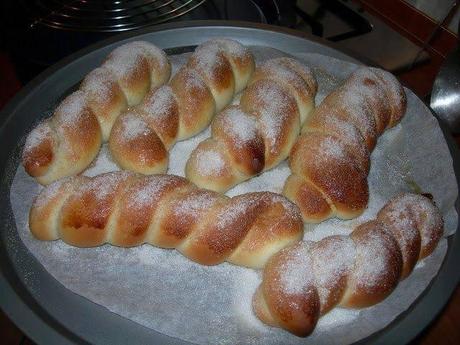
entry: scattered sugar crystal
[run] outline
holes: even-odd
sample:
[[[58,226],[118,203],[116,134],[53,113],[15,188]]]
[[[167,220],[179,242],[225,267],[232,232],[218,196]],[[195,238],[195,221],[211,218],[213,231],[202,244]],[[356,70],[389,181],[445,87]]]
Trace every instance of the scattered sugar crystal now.
[[[217,151],[213,150],[209,150],[205,151],[201,151],[197,154],[196,159],[196,167],[198,172],[203,176],[207,176],[218,175],[225,167],[225,161],[221,154]]]

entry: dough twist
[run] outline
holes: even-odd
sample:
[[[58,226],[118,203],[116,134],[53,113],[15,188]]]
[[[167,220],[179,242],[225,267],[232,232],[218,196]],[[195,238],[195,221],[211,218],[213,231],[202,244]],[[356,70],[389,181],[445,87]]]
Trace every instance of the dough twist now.
[[[271,326],[283,328],[298,336],[306,336],[312,332],[319,318],[337,305],[352,308],[363,308],[379,303],[391,293],[400,281],[409,275],[418,261],[431,254],[436,247],[443,233],[443,222],[440,212],[430,199],[421,195],[406,193],[393,198],[379,212],[376,219],[360,225],[348,236],[329,236],[317,242],[300,242],[282,250],[270,259],[264,269],[262,282],[253,298],[253,307],[256,314],[263,322]]]
[[[199,186],[217,191],[225,191],[235,185],[277,165],[286,158],[299,134],[301,125],[308,117],[314,107],[314,100],[317,89],[317,83],[310,69],[293,59],[287,58],[277,58],[267,61],[256,69],[248,87],[243,93],[239,105],[228,107],[216,117],[212,124],[212,137],[200,143],[198,147],[193,151],[186,165],[186,174],[188,178]]]
[[[107,243],[124,247],[141,245],[147,243],[164,248],[175,248],[190,259],[204,265],[212,265],[227,261],[234,264],[255,268],[261,268],[272,254],[292,243],[299,241],[303,235],[303,223],[297,207],[281,195],[267,192],[250,193],[230,198],[218,193],[198,188],[183,178],[172,175],[157,175],[147,176],[126,172],[105,173],[92,178],[78,176],[58,181],[44,189],[35,200],[31,208],[29,220],[30,229],[34,236],[41,240],[54,240],[60,238],[67,243],[75,246],[86,247],[98,246]]]
[[[250,51],[236,41],[225,39],[215,39],[204,43],[198,46],[187,62],[173,77],[169,84],[151,91],[140,105],[130,111],[123,114],[117,119],[110,137],[109,145],[112,156],[121,168],[145,174],[165,173],[168,166],[168,151],[176,141],[181,140],[194,136],[208,126],[215,113],[219,111],[231,102],[235,94],[241,91],[246,85],[254,70],[254,60]]]
[[[138,104],[150,88],[155,88],[165,83],[169,80],[171,69],[170,64],[165,53],[154,45],[143,41],[135,41],[123,45],[112,51],[101,66],[95,69],[86,76],[80,85],[80,89],[66,97],[58,106],[51,117],[42,122],[30,132],[27,138],[23,152],[23,164],[28,174],[36,178],[39,183],[48,184],[60,178],[77,174],[83,171],[93,160],[99,151],[102,142],[107,140],[114,122],[118,116],[130,106]]]
[[[405,113],[406,105],[406,97],[402,87],[394,76],[380,69],[363,67],[358,69],[347,79],[343,85],[326,97],[303,127],[302,134],[293,147],[289,161],[292,172],[285,184],[283,194],[298,205],[301,210],[304,221],[315,223],[334,216],[344,219],[356,218],[366,208],[368,201],[368,188],[367,177],[370,165],[370,153],[373,149],[379,136],[388,128],[397,124]]]

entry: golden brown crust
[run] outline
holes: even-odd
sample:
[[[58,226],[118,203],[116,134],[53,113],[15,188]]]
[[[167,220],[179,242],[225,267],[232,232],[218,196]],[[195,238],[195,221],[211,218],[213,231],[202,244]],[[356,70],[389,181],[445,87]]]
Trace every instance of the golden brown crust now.
[[[317,87],[315,78],[309,69],[293,59],[281,58],[269,60],[257,68],[247,88],[242,94],[239,105],[228,107],[216,117],[212,125],[212,137],[201,144],[193,151],[187,163],[186,176],[193,182],[203,187],[217,191],[225,191],[259,173],[274,167],[287,158],[300,130],[300,125],[309,114],[314,105],[314,98]],[[208,169],[200,162],[204,156],[215,156],[220,162],[220,169]]]
[[[243,111],[254,114],[260,124],[260,130],[263,134],[265,141],[265,168],[268,169],[278,164],[288,156],[290,149],[294,143],[300,130],[300,117],[296,101],[294,97],[280,86],[268,79],[262,79],[249,86],[241,96],[240,105]]]
[[[147,42],[138,41],[129,43],[119,47],[110,53],[103,65],[89,73],[82,82],[78,90],[65,98],[55,110],[53,116],[39,125],[29,134],[23,153],[23,163],[27,172],[36,178],[39,183],[48,184],[62,177],[70,176],[80,173],[89,166],[98,153],[102,141],[106,141],[117,117],[127,109],[128,104],[133,105],[139,103],[146,93],[149,87],[156,88],[170,78],[170,65],[165,54],[159,49]]]
[[[197,76],[195,71],[189,68],[184,67],[174,76],[170,83],[171,88],[178,104],[178,110],[180,115],[180,128],[178,136],[178,140],[185,139],[195,135],[208,126],[216,111],[216,105],[212,94],[207,85]]]
[[[397,285],[401,277],[402,263],[401,251],[396,240],[385,229],[383,223],[376,221],[370,221],[359,226],[352,232],[351,237],[355,244],[357,253],[354,267],[348,280],[348,290],[341,303],[342,306],[356,308],[361,308],[370,306],[379,303],[389,295]]]
[[[323,195],[327,196],[327,200],[333,208],[335,213],[340,217],[346,219],[353,218],[362,213],[366,206],[368,201],[368,188],[366,176],[357,166],[354,162],[352,157],[341,144],[333,137],[324,135],[317,133],[309,133],[301,136],[295,144],[291,153],[290,162],[290,166],[292,171],[296,172],[306,180],[312,183]]]
[[[306,336],[310,334],[316,325],[320,315],[320,309],[319,296],[308,268],[311,267],[311,257],[308,252],[309,248],[309,242],[302,242],[281,251],[271,258],[265,267],[261,287],[263,297],[272,317],[278,326],[285,329],[298,336]],[[294,274],[287,273],[294,264],[296,268],[295,275],[299,281],[292,283],[285,280],[289,278],[294,278]]]
[[[64,99],[56,110],[53,116],[35,128],[29,135],[26,141],[23,153],[23,163],[27,172],[31,174],[42,184],[48,184],[59,178],[79,173],[87,167],[96,156],[101,144],[101,131],[97,120],[93,112],[89,107],[84,92],[76,91]]]
[[[167,150],[175,143],[175,142],[179,132],[179,124],[180,120],[179,111],[179,106],[173,93],[171,88],[168,86],[161,86],[160,88],[152,90],[148,93],[141,104],[136,108],[136,112],[149,127],[154,130]],[[151,149],[154,151],[155,147]]]
[[[378,78],[381,84],[384,88],[389,101],[389,105],[391,109],[391,118],[388,126],[391,127],[395,126],[401,119],[404,115],[406,111],[407,103],[407,99],[406,95],[402,86],[398,81],[395,76],[388,72],[377,68],[369,68]]]
[[[40,240],[55,240],[59,238],[58,227],[59,212],[63,204],[67,198],[73,191],[76,185],[86,181],[86,177],[76,177],[72,179],[62,179],[52,183],[47,188],[43,189],[40,193],[34,200],[29,215],[29,226],[33,235]]]
[[[418,194],[408,193],[404,193],[394,198],[378,215],[379,219],[391,220],[401,228],[401,223],[406,223],[403,225],[405,229],[404,234],[406,242],[417,242],[413,244],[406,244],[407,250],[406,256],[417,256],[418,260],[422,259],[432,253],[443,234],[444,223],[441,214],[433,202],[428,198]],[[420,244],[419,255],[410,252],[416,250],[418,239],[420,237]],[[419,236],[417,236],[413,230],[414,226],[418,230]]]
[[[117,48],[108,55],[103,65],[103,67],[111,71],[111,72],[115,77],[126,97],[129,107],[140,103],[150,86],[149,62],[145,55],[143,50],[129,43],[128,47],[124,46]]]
[[[420,232],[417,228],[412,211],[409,206],[398,202],[398,198],[394,198],[391,202],[388,203],[378,212],[377,219],[386,225],[386,229],[388,229],[396,240],[401,250],[403,264],[401,276],[404,278],[410,274],[418,261],[421,247],[421,239]]]
[[[298,205],[304,220],[309,223],[318,223],[332,216],[333,212],[329,204],[323,195],[313,183],[296,175],[290,175],[286,181],[284,186],[283,193],[286,197],[297,205]]]
[[[101,67],[95,69],[84,78],[79,89],[85,92],[88,100],[88,104],[95,114],[101,128],[103,140],[107,141],[113,124],[122,111],[126,110],[128,105],[126,98],[120,86],[110,71],[105,68]]]
[[[402,116],[401,111],[406,111],[402,88],[393,77],[386,72],[375,69],[362,67],[353,72],[344,84],[327,96],[303,126],[301,135],[292,149],[290,157],[290,166],[294,177],[288,178],[284,190],[285,195],[297,203],[302,212],[305,222],[320,222],[332,216],[347,219],[357,217],[365,210],[368,200],[368,190],[367,177],[370,167],[370,154],[376,143],[378,136]]]
[[[114,211],[119,194],[128,186],[133,177],[131,175],[123,173],[107,173],[95,177],[82,184],[76,186],[75,189],[62,206],[59,222],[60,237],[67,243],[75,246],[84,247],[89,247],[101,245],[106,241],[108,229],[109,218]]]
[[[240,106],[229,106],[218,114],[212,124],[212,137],[223,144],[228,151],[228,155],[242,173],[248,175],[254,175],[262,171],[265,165],[265,150],[264,139],[257,126],[256,118],[252,115],[241,110]]]
[[[246,86],[255,68],[255,62],[253,57],[249,50],[238,42],[230,39],[214,39],[202,44],[202,46],[213,45],[218,47],[229,61],[232,66],[232,70],[235,81],[235,93],[241,92]]]
[[[36,127],[35,127],[28,137],[24,147],[22,159],[25,170],[28,174],[34,177],[44,175],[53,161],[54,157],[54,149],[57,145],[57,140],[54,136],[49,121],[45,121]]]
[[[303,123],[309,116],[314,107],[314,99],[317,89],[317,84],[315,79],[309,68],[290,58],[277,58],[275,59],[267,60],[266,62],[256,69],[256,71],[251,79],[251,84],[263,79],[271,81],[284,88],[295,98],[299,112],[300,118],[300,122]]]
[[[364,308],[380,302],[392,292],[400,280],[405,278],[403,267],[407,266],[410,274],[413,266],[404,255],[404,250],[416,248],[422,253],[419,243],[424,231],[431,234],[437,233],[437,229],[442,222],[440,212],[429,199],[423,196],[409,193],[405,193],[391,199],[379,212],[376,219],[362,224],[355,228],[349,236],[328,236],[317,242],[300,242],[281,250],[270,259],[264,269],[262,282],[253,297],[253,309],[259,319],[268,325],[283,328],[297,336],[306,336],[312,332],[319,317],[338,305],[351,308]],[[419,238],[412,236],[412,225],[419,234]],[[417,251],[415,255],[416,261],[422,258]],[[434,248],[440,239],[436,238]]]
[[[226,151],[222,149],[222,144],[212,138],[208,138],[200,143],[197,147],[191,154],[186,164],[185,170],[186,178],[201,188],[205,188],[219,192],[223,192],[232,186],[238,183],[238,179],[233,172],[232,159]]]
[[[163,202],[165,196],[175,190],[188,185],[188,182],[184,179],[176,176],[164,175],[156,175],[151,177],[146,177],[135,179],[121,196],[118,204],[116,217],[114,223],[115,228],[112,234],[111,241],[112,244],[125,247],[139,245],[146,242],[154,243],[153,236],[154,232],[152,227],[153,217],[158,214],[158,210]]]
[[[195,71],[208,86],[214,98],[216,106],[216,111],[221,111],[231,100],[235,92],[235,81],[232,69],[232,66],[218,45],[210,44],[202,44],[204,45],[198,46],[187,62],[187,67]]]
[[[32,233],[39,239],[62,239],[69,244],[82,247],[89,247],[108,243],[125,247],[149,243],[153,245],[168,248],[175,248],[191,259],[205,265],[211,265],[226,261],[239,265],[256,268],[262,267],[274,252],[301,239],[303,231],[303,224],[297,207],[282,196],[267,192],[245,194],[232,199],[211,191],[199,189],[182,177],[166,175],[144,176],[126,172],[113,172],[91,177],[73,177],[60,184],[51,185],[40,194],[30,212],[30,225]]]
[[[149,127],[150,139],[140,138],[135,140],[143,144],[142,150],[131,149],[132,142],[122,141],[117,137],[126,135],[127,129],[113,131],[108,142],[118,142],[109,145],[113,156],[118,157],[117,161],[122,163],[123,168],[146,174],[158,173],[166,171],[167,165],[167,152],[176,141],[186,139],[195,135],[208,126],[216,112],[228,105],[235,93],[235,84],[240,88],[245,87],[253,71],[254,60],[249,51],[236,41],[224,39],[207,41],[199,46],[191,56],[185,65],[179,69],[167,86],[162,87],[149,93],[143,103],[136,107],[135,111]],[[139,131],[134,136],[144,136],[143,132]],[[133,152],[128,157],[124,152]]]
[[[355,95],[359,95],[362,102],[367,103],[368,108],[370,109],[375,121],[376,131],[378,135],[381,135],[388,126],[391,119],[391,100],[387,98],[384,85],[381,84],[380,79],[374,74],[370,68],[362,67],[355,71],[347,80],[345,84],[345,87],[350,89]]]
[[[345,148],[350,155],[352,155],[358,166],[363,172],[367,174],[370,168],[370,153],[364,142],[364,139],[357,127],[351,122],[346,121],[338,117],[335,117],[332,112],[331,116],[317,116],[313,115],[304,125],[302,129],[302,133],[313,132],[319,132],[323,134],[332,136],[346,146]]]
[[[109,147],[114,161],[122,168],[126,170],[135,171],[145,174],[163,173],[167,171],[168,157],[167,150],[155,131],[137,114],[133,112],[126,112],[119,117],[113,127],[109,143]]]

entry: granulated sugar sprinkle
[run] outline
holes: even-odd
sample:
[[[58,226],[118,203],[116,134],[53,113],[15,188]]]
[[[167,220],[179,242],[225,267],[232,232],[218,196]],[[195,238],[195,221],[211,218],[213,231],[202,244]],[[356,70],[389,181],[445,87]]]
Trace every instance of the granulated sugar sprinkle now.
[[[125,140],[131,140],[136,138],[140,136],[148,134],[150,130],[146,122],[142,120],[142,118],[138,115],[133,113],[129,113],[129,114],[123,117],[122,122],[123,126],[123,130],[122,135]]]
[[[226,129],[232,134],[235,139],[236,146],[241,146],[246,143],[254,139],[257,133],[257,123],[255,119],[247,113],[243,112],[240,108],[234,107],[230,107],[221,114]]]
[[[291,250],[288,255],[288,259],[279,267],[278,271],[280,275],[280,283],[283,291],[289,294],[299,294],[308,290],[314,284],[313,263],[309,254],[310,248],[310,243],[305,242],[295,248],[295,250]]]
[[[202,175],[207,176],[218,175],[225,167],[225,161],[221,153],[215,150],[208,150],[204,151],[199,151],[196,155],[196,167],[198,172]]]
[[[31,150],[32,149],[39,145],[47,138],[51,137],[52,133],[51,134],[51,129],[48,122],[46,121],[45,121],[41,123],[31,131],[27,137],[24,147],[24,153]]]

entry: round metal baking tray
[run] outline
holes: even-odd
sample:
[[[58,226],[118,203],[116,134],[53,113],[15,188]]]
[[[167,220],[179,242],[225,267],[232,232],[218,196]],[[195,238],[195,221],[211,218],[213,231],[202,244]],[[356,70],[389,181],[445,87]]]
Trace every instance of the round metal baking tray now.
[[[305,52],[315,52],[354,62],[359,60],[336,50],[329,43],[295,31],[264,25],[228,22],[183,22],[176,24],[166,24],[133,33],[120,35],[92,46],[71,56],[44,72],[21,91],[4,109],[0,115],[0,164],[3,168],[0,174],[0,270],[0,306],[15,323],[31,338],[38,343],[55,344],[93,343],[98,344],[188,344],[181,340],[163,335],[124,318],[69,291],[53,278],[28,251],[21,241],[16,230],[9,200],[10,186],[19,161],[23,138],[34,124],[44,115],[46,109],[61,97],[63,90],[67,90],[77,83],[92,69],[98,66],[106,55],[118,44],[136,39],[151,41],[171,54],[181,52],[215,36],[225,36],[234,38],[248,45],[259,45],[273,47],[288,53]],[[450,237],[447,255],[437,276],[416,302],[385,329],[364,339],[359,343],[407,343],[423,330],[443,308],[458,283],[460,275],[460,235],[458,230],[456,235]],[[457,146],[444,127],[444,133],[453,157],[457,180],[460,175],[459,156]]]

